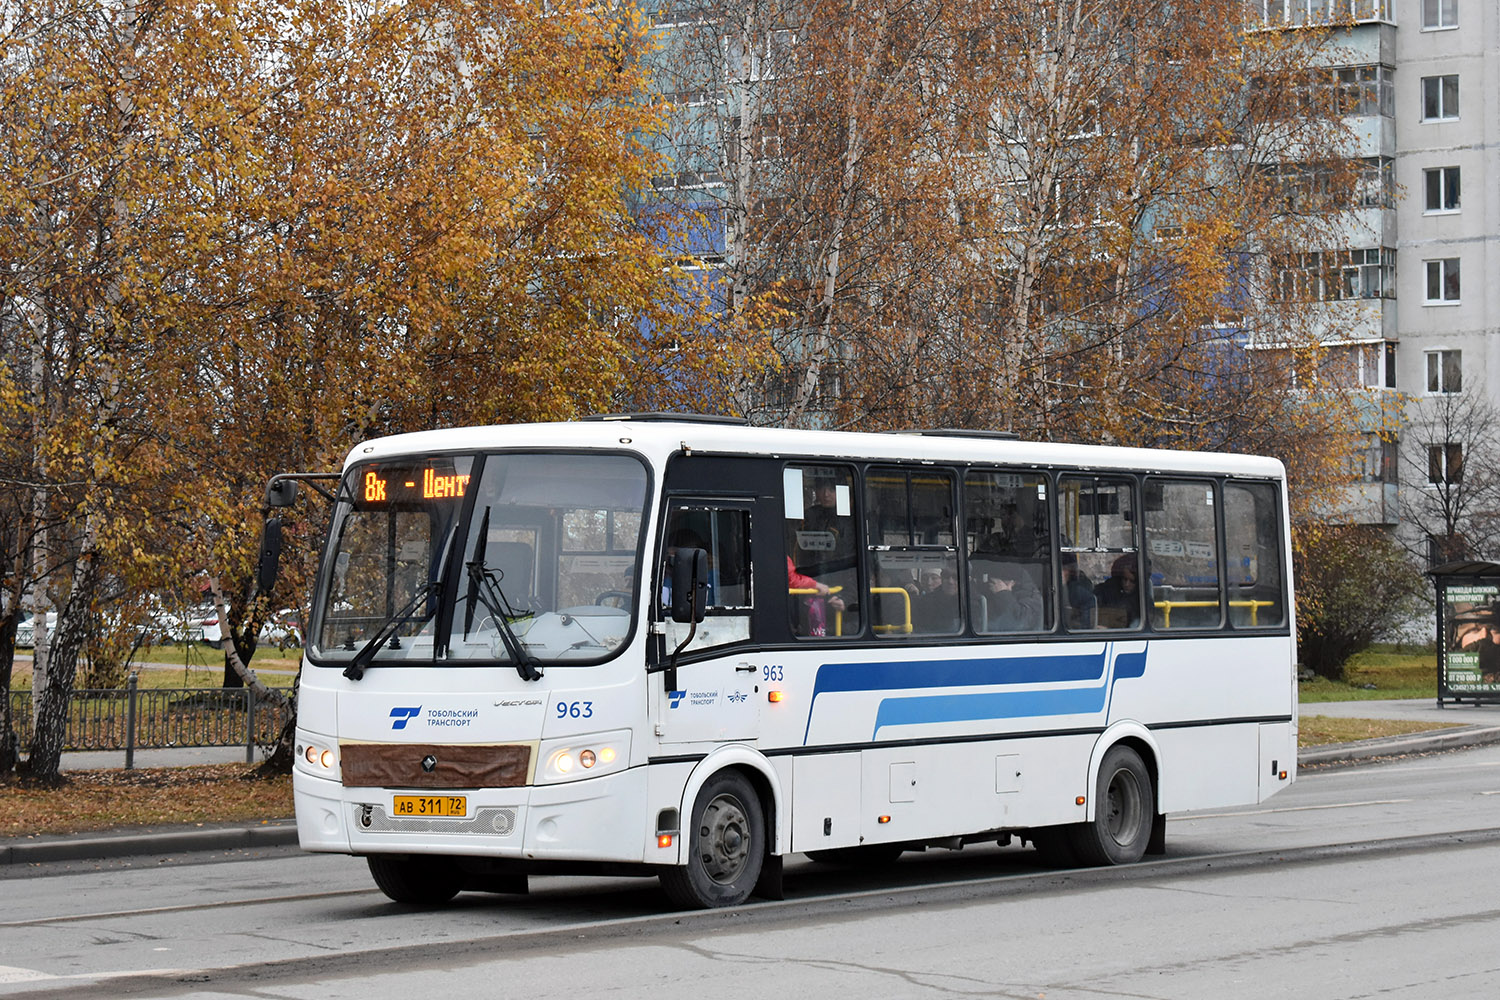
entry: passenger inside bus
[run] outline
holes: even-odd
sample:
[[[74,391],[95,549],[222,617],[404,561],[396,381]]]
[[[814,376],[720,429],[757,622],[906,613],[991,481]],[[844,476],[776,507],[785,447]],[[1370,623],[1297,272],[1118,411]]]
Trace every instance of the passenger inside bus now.
[[[1138,591],[1136,557],[1132,552],[1118,557],[1111,566],[1111,577],[1095,587],[1094,592],[1097,603],[1098,626],[1102,628],[1132,628],[1138,625],[1140,620],[1140,596]]]
[[[1086,630],[1095,628],[1097,601],[1094,584],[1080,569],[1077,556],[1071,552],[1063,552],[1061,556],[1065,623],[1070,630]]]
[[[1013,562],[985,562],[986,569],[974,586],[974,612],[976,627],[982,632],[1026,632],[1042,630],[1045,618],[1042,593],[1033,578],[1032,567]]]
[[[800,596],[803,615],[793,621],[804,623],[805,627],[798,629],[799,634],[813,636],[825,636],[829,634],[829,618],[831,613],[841,612],[845,606],[843,599],[837,596],[830,596],[831,588],[808,575],[798,572],[791,556],[787,556],[788,591],[800,591],[813,590],[814,594]]]
[[[962,628],[957,573],[951,568],[930,568],[923,575],[922,591],[915,600],[914,615],[915,631],[927,633],[954,633]]]

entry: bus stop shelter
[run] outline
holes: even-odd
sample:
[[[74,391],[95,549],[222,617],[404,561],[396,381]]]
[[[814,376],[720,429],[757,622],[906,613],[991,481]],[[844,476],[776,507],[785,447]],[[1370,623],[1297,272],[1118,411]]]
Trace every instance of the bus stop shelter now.
[[[1427,571],[1435,583],[1437,614],[1437,705],[1500,703],[1500,563],[1476,561],[1446,563]]]

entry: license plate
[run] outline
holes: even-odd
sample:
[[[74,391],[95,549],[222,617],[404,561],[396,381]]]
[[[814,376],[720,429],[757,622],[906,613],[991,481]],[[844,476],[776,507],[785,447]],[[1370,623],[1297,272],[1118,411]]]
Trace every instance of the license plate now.
[[[395,816],[440,817],[462,817],[466,815],[466,796],[457,796],[398,795],[393,798],[393,812]]]

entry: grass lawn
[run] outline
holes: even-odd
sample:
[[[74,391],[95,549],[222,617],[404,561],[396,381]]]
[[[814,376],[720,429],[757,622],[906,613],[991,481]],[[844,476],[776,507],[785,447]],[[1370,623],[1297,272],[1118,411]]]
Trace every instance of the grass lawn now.
[[[1346,669],[1347,681],[1335,682],[1320,678],[1299,682],[1299,701],[1304,704],[1322,702],[1360,700],[1437,698],[1437,677],[1436,654],[1430,650],[1394,647],[1378,647],[1353,657]]]
[[[223,682],[223,655],[216,649],[202,643],[165,645],[137,650],[131,660],[131,668],[137,670],[137,685],[143,689],[217,687]],[[250,665],[266,684],[273,686],[289,686],[298,668],[300,649],[281,650],[271,646],[258,649]],[[20,650],[13,667],[12,691],[30,690],[32,674],[30,650]]]
[[[1435,729],[1459,727],[1462,723],[1443,724],[1400,720],[1377,719],[1341,718],[1303,714],[1298,720],[1298,737],[1299,747],[1304,748],[1420,732],[1428,732]]]

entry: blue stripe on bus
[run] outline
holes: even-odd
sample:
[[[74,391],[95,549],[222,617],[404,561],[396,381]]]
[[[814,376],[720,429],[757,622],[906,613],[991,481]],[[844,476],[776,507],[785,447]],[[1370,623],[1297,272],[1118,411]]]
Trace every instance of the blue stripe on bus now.
[[[1106,688],[1102,685],[1097,687],[1031,691],[893,698],[883,700],[877,712],[872,740],[883,726],[960,722],[1011,718],[1087,714],[1096,713],[1103,708]]]
[[[1105,681],[1111,646],[1096,654],[1030,655],[944,660],[906,660],[824,664],[819,667],[810,701],[804,743],[810,734],[812,713],[819,695],[824,693],[953,687]],[[884,700],[877,713],[876,729],[883,725],[1098,712],[1103,708],[1109,683],[1095,687],[953,696],[919,696]],[[1114,658],[1114,679],[1142,677],[1145,673],[1146,649],[1119,655]],[[930,709],[897,706],[931,701]]]

